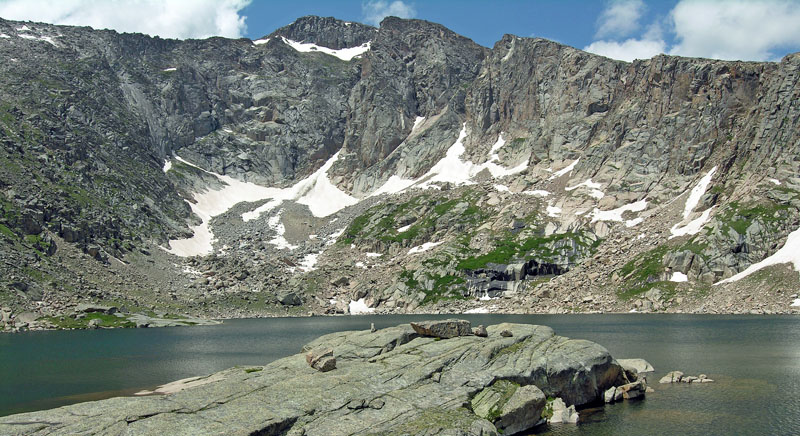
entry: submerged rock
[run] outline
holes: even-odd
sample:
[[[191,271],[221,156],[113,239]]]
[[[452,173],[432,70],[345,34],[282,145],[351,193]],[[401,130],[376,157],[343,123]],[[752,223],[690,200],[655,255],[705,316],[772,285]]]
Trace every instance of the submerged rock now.
[[[671,371],[668,373],[659,380],[659,383],[662,384],[676,383],[681,381],[684,375],[684,373],[680,371]]]
[[[261,434],[347,435],[358,434],[408,434],[497,435],[500,428],[505,435],[531,428],[542,420],[546,397],[560,397],[557,418],[569,423],[577,420],[576,407],[599,401],[608,388],[625,383],[622,369],[603,347],[592,342],[556,336],[550,327],[506,323],[487,327],[488,337],[458,336],[445,340],[422,336],[407,324],[371,332],[367,330],[334,333],[320,337],[303,347],[304,352],[272,362],[256,372],[233,367],[204,379],[208,382],[167,395],[117,398],[0,418],[0,433],[44,435],[149,434],[192,435],[215,434],[238,435]],[[337,370],[323,373],[309,369],[309,364],[322,362],[336,355]],[[512,338],[499,335],[502,330],[513,332]]]

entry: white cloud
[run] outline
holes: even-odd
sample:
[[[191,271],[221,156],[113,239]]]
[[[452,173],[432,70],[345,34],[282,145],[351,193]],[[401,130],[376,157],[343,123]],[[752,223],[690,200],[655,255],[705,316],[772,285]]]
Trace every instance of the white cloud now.
[[[366,23],[378,26],[384,17],[390,16],[394,16],[402,18],[412,18],[416,16],[416,11],[413,5],[404,2],[400,0],[395,0],[390,3],[385,0],[370,0],[362,4],[362,14]]]
[[[641,0],[616,0],[609,3],[598,19],[598,28],[595,37],[600,38],[609,36],[624,37],[631,34],[639,28],[639,21],[645,9],[645,3]]]
[[[624,25],[615,27],[610,23],[621,22],[618,18],[627,13],[632,17],[631,12],[611,12],[627,2],[612,3],[600,16],[597,36],[607,35],[608,38],[592,42],[583,50],[621,60],[645,59],[660,53],[675,55],[721,59],[758,61],[777,60],[789,51],[796,51],[800,45],[800,1],[792,0],[680,0],[663,21],[654,20],[643,34],[622,40]]]
[[[662,30],[659,23],[655,22],[649,26],[645,34],[640,38],[632,38],[622,41],[608,41],[604,40],[596,41],[585,47],[582,50],[615,59],[631,62],[635,59],[647,59],[667,51],[667,45],[662,36]]]
[[[91,26],[99,29],[106,28],[124,32],[137,32],[169,38],[203,38],[211,36],[240,37],[246,32],[245,16],[240,15],[240,11],[253,0],[60,0],[55,2],[46,0],[8,0],[0,2],[0,16],[6,19],[19,20],[28,20],[58,24]]]
[[[737,60],[775,60],[780,56],[774,51],[782,47],[800,45],[800,2],[784,0],[731,0],[723,2],[710,0],[699,0],[693,1],[681,0],[670,13],[674,28],[676,43],[669,54]]]

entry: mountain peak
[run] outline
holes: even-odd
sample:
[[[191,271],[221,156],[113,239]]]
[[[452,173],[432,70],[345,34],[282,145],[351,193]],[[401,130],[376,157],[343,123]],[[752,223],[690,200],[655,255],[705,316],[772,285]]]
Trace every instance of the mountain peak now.
[[[378,29],[361,23],[344,21],[331,17],[305,16],[299,18],[289,25],[279,28],[268,37],[281,36],[294,41],[305,43],[311,43],[336,50],[346,48],[359,46],[371,40]]]

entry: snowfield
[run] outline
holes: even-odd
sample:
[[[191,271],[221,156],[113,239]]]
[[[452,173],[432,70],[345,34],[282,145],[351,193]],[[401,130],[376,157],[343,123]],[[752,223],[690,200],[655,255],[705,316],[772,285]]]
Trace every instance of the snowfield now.
[[[345,61],[350,61],[355,57],[360,56],[369,51],[371,42],[367,42],[361,46],[341,49],[336,50],[310,43],[303,43],[291,40],[284,37],[281,37],[284,43],[290,46],[298,52],[319,52],[334,56]],[[258,40],[259,42],[254,42],[254,44],[258,44],[263,40]],[[262,43],[268,42],[268,38],[267,40]]]
[[[644,211],[647,207],[647,203],[646,198],[632,203],[624,205],[612,210],[602,211],[596,208],[591,212],[592,219],[592,223],[599,221],[608,221],[623,222],[622,214],[627,211],[634,212],[639,212]],[[627,227],[631,227],[643,222],[640,218],[625,221]]]
[[[365,314],[372,313],[376,310],[367,306],[364,298],[360,298],[358,301],[351,300],[349,304],[349,313],[352,315]]]
[[[683,213],[683,220],[672,227],[670,231],[671,235],[669,239],[686,235],[693,235],[698,233],[709,220],[713,207],[706,210],[699,217],[687,222],[688,218],[697,206],[700,200],[705,193],[717,168],[716,165],[700,180],[690,193],[686,201]]]
[[[310,176],[289,188],[264,187],[250,182],[243,182],[237,179],[205,170],[179,157],[174,158],[187,165],[198,169],[214,176],[227,186],[217,190],[207,190],[193,195],[194,203],[189,202],[193,212],[203,221],[200,225],[190,227],[194,234],[191,238],[170,241],[168,252],[183,257],[207,255],[213,252],[213,234],[208,223],[214,217],[224,213],[237,204],[243,202],[256,202],[268,199],[271,200],[252,211],[243,213],[241,218],[246,221],[258,218],[261,214],[277,207],[285,200],[294,200],[301,204],[308,205],[312,213],[318,217],[328,216],[346,207],[357,203],[358,199],[348,195],[334,186],[328,178],[327,172],[338,158],[338,151],[323,166]],[[283,232],[270,242],[281,248],[292,249],[297,248],[283,239]],[[165,171],[173,168],[170,160],[164,167]],[[282,228],[283,224],[276,223],[273,227],[277,230]],[[270,228],[272,226],[273,216],[270,220]]]

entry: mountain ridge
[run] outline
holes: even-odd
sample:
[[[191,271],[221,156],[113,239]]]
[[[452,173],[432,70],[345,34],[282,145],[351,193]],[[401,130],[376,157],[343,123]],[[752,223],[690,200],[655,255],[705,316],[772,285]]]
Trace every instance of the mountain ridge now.
[[[736,296],[713,285],[776,253],[799,222],[797,74],[800,54],[787,55],[780,63],[721,61],[661,55],[627,64],[549,41],[505,35],[490,50],[433,22],[387,18],[379,28],[322,17],[303,17],[257,41],[217,39],[177,41],[75,27],[0,21],[0,52],[10,60],[2,70],[2,161],[4,282],[1,303],[17,313],[32,309],[38,316],[66,313],[92,291],[94,298],[142,310],[165,309],[216,316],[349,312],[351,300],[378,311],[502,311],[691,310]],[[797,278],[781,270],[771,273],[782,280],[745,286],[752,302],[733,302],[722,311],[792,311],[790,292]],[[197,225],[207,226],[217,240],[212,256],[182,260],[166,255],[170,242],[197,235]],[[240,204],[200,211],[199,195],[239,184],[255,191]],[[675,197],[696,187],[702,177],[710,177],[694,206],[681,214]],[[87,275],[74,270],[85,261],[56,254],[70,244],[101,266]],[[334,197],[346,201],[320,217],[307,207]],[[476,297],[498,298],[478,304]],[[439,189],[411,189],[412,184]]]

